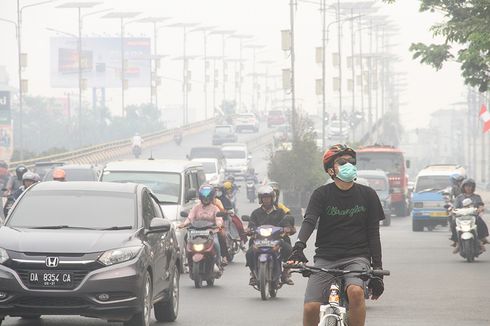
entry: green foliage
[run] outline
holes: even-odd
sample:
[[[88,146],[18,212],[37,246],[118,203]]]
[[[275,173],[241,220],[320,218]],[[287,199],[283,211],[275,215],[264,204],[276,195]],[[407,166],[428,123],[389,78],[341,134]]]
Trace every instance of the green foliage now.
[[[414,58],[425,64],[431,65],[438,70],[442,68],[444,62],[455,59],[462,64],[461,69],[466,84],[476,87],[482,92],[489,90],[490,76],[490,0],[420,0],[420,12],[441,12],[444,16],[444,21],[434,24],[431,29],[433,35],[444,39],[443,44],[432,44],[428,45],[420,43],[411,44],[410,50],[414,52]],[[384,0],[388,3],[392,3],[396,0]],[[455,50],[452,45],[456,45],[459,50]]]
[[[268,172],[270,179],[279,182],[282,189],[289,191],[303,192],[310,191],[325,183],[327,177],[322,166],[322,154],[316,145],[314,138],[315,138],[311,127],[313,122],[303,117],[298,117],[297,122],[298,130],[296,139],[293,143],[293,149],[289,151],[277,151],[271,155]]]

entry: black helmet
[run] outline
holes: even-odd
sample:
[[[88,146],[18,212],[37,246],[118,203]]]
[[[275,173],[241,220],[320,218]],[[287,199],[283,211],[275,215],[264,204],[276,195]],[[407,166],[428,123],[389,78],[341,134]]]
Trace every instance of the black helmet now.
[[[464,187],[468,185],[471,186],[472,190],[472,192],[474,192],[476,187],[476,183],[473,179],[469,178],[463,181],[461,185],[461,190],[464,194]]]
[[[18,179],[21,180],[22,180],[23,175],[28,171],[27,167],[23,165],[18,165],[20,166],[17,166],[15,171]]]

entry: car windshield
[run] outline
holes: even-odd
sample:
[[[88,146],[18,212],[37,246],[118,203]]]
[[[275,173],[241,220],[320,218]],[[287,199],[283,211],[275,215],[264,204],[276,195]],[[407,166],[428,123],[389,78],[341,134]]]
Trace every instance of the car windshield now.
[[[442,190],[448,187],[450,187],[450,183],[449,176],[447,175],[439,175],[435,176],[419,176],[416,182],[415,192],[428,191],[437,191]]]
[[[215,133],[220,134],[226,134],[232,132],[231,127],[227,126],[223,126],[221,127],[216,127],[215,129]]]
[[[65,172],[65,177],[66,181],[96,181],[97,179],[96,175],[92,169],[87,168],[85,169],[63,169]],[[44,181],[52,181],[53,179],[53,175],[52,177],[53,170],[50,170],[45,176]]]
[[[225,156],[225,158],[230,159],[245,159],[246,157],[246,152],[242,150],[223,150],[223,152]]]
[[[153,172],[123,171],[105,171],[102,177],[102,181],[111,182],[121,182],[119,183],[129,182],[143,184],[152,190],[160,202],[175,204],[179,203],[180,198],[181,180],[179,173]]]
[[[191,160],[193,158],[214,158],[223,157],[223,153],[222,155],[220,148],[192,148],[191,151],[190,156]]]
[[[209,173],[217,173],[217,169],[216,164],[215,162],[199,162],[203,165],[204,173],[208,174]]]
[[[377,191],[383,192],[384,191],[388,191],[388,184],[387,180],[383,178],[379,178],[370,176],[363,176],[368,182],[370,187]]]
[[[397,153],[361,152],[357,152],[357,168],[360,170],[374,170],[378,169],[386,172],[387,173],[392,173],[401,174],[404,166],[403,157],[401,153]]]
[[[46,190],[42,191],[29,191],[21,200],[6,223],[8,227],[31,228],[53,228],[65,226],[63,227],[104,229],[114,227],[134,227],[136,219],[136,198],[135,194],[129,193],[98,191],[70,190]]]

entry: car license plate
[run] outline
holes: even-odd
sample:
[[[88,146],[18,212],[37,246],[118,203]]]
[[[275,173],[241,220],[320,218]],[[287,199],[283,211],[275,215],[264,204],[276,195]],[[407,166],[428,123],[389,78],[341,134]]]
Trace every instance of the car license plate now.
[[[431,212],[430,215],[432,217],[447,217],[447,215],[448,217],[447,212],[441,211],[439,212]]]
[[[29,284],[34,287],[53,288],[69,288],[73,287],[73,273],[53,271],[53,272],[38,271],[36,272],[29,272]]]

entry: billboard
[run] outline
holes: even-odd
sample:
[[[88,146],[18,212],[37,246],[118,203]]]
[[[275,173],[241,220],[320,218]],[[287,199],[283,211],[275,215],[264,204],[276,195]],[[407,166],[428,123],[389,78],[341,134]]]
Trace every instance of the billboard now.
[[[82,39],[82,52],[81,57],[82,77],[86,82],[87,87],[94,88],[120,88],[122,84],[121,77],[121,38],[115,37],[87,37]],[[79,57],[78,52],[78,39],[73,37],[53,37],[50,42],[50,66],[51,88],[78,88]],[[128,82],[128,87],[150,87],[151,69],[151,38],[139,38],[131,37],[124,39],[125,77]]]

